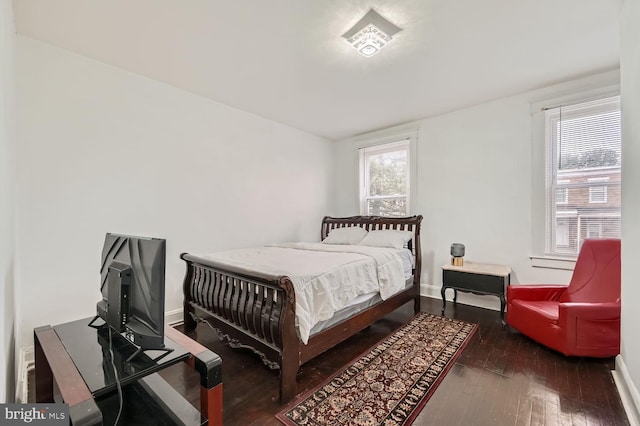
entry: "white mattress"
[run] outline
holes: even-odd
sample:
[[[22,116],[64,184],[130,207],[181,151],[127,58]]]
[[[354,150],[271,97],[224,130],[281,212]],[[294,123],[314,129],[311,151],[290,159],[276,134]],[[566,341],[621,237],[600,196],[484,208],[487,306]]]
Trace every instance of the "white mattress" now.
[[[341,322],[357,314],[382,301],[382,299],[378,293],[370,293],[359,296],[355,299],[347,306],[334,314],[330,319],[316,323],[312,329],[311,328],[310,337]],[[412,287],[414,283],[411,277],[407,277],[406,286],[405,288],[398,291],[399,292],[409,287]]]
[[[226,251],[204,255],[200,257],[258,272],[289,276],[293,283],[296,295],[296,320],[301,340],[306,344],[314,326],[319,323],[331,319],[335,313],[357,302],[359,296],[377,294],[384,300],[396,293],[405,287],[406,270],[410,270],[413,257],[410,251],[386,248],[345,245],[333,245],[318,243],[292,243],[274,246]]]

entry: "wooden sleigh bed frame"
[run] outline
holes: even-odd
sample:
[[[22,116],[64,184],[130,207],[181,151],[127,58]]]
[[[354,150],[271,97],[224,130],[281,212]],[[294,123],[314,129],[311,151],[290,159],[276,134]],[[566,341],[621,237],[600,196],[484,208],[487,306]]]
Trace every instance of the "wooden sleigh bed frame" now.
[[[355,216],[342,218],[325,217],[322,222],[321,235],[323,240],[333,228],[356,226],[371,230],[395,229],[412,231],[414,235],[407,247],[413,252],[415,263],[410,286],[390,297],[345,320],[311,336],[306,344],[302,343],[297,334],[295,322],[295,297],[293,284],[289,277],[257,273],[214,263],[183,252],[180,257],[188,264],[184,284],[184,326],[186,332],[195,329],[198,317],[208,321],[217,333],[219,338],[234,348],[248,348],[255,352],[269,368],[280,369],[280,401],[283,405],[296,397],[296,374],[301,365],[357,333],[408,302],[413,301],[415,314],[420,311],[420,278],[421,266],[420,227],[422,216],[416,216],[399,218],[372,216]]]

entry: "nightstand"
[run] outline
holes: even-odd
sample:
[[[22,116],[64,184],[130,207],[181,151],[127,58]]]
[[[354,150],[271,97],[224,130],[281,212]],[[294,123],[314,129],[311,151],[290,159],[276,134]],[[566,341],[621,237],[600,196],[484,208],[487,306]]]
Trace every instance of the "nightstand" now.
[[[465,262],[463,266],[456,266],[449,264],[442,265],[443,275],[443,282],[441,290],[441,296],[443,301],[442,314],[444,314],[446,303],[445,293],[447,288],[452,288],[454,291],[454,304],[457,302],[457,290],[483,295],[494,295],[499,297],[501,306],[501,319],[504,325],[504,315],[506,300],[505,301],[506,286],[510,284],[510,280],[511,268],[507,266],[491,264],[485,264],[469,262]]]

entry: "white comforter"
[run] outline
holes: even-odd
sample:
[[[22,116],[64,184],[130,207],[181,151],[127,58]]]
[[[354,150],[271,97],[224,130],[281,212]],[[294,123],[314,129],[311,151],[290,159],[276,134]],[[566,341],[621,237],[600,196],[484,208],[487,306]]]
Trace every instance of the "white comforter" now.
[[[382,299],[386,299],[401,290],[405,285],[402,260],[395,249],[349,245],[333,245],[318,243],[291,243],[257,248],[232,250],[200,256],[204,258],[259,272],[289,276],[293,282],[296,298],[296,317],[300,339],[307,344],[311,328],[317,323],[331,318],[334,313],[348,305],[354,298],[360,295],[375,292],[379,292]]]

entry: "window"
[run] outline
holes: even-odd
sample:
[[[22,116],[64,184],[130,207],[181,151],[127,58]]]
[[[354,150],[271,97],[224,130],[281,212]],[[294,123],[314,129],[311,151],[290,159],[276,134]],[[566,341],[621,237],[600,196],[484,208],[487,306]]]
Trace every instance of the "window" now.
[[[568,188],[569,187],[565,186],[571,182],[567,180],[559,180],[557,181],[556,192],[556,204],[567,204],[568,202],[568,195],[569,193]]]
[[[607,203],[607,186],[590,186],[589,189],[589,203]]]
[[[607,203],[607,186],[589,186],[589,203]],[[591,178],[587,180],[590,183],[603,182],[607,182],[609,178]]]
[[[546,187],[546,255],[562,254],[576,256],[584,238],[620,238],[621,184],[621,120],[619,95],[587,102],[545,109],[546,157],[545,175]]]
[[[361,175],[361,214],[366,215],[395,216],[405,216],[409,214],[410,152],[410,140],[404,140],[396,142],[361,148],[360,153]]]

